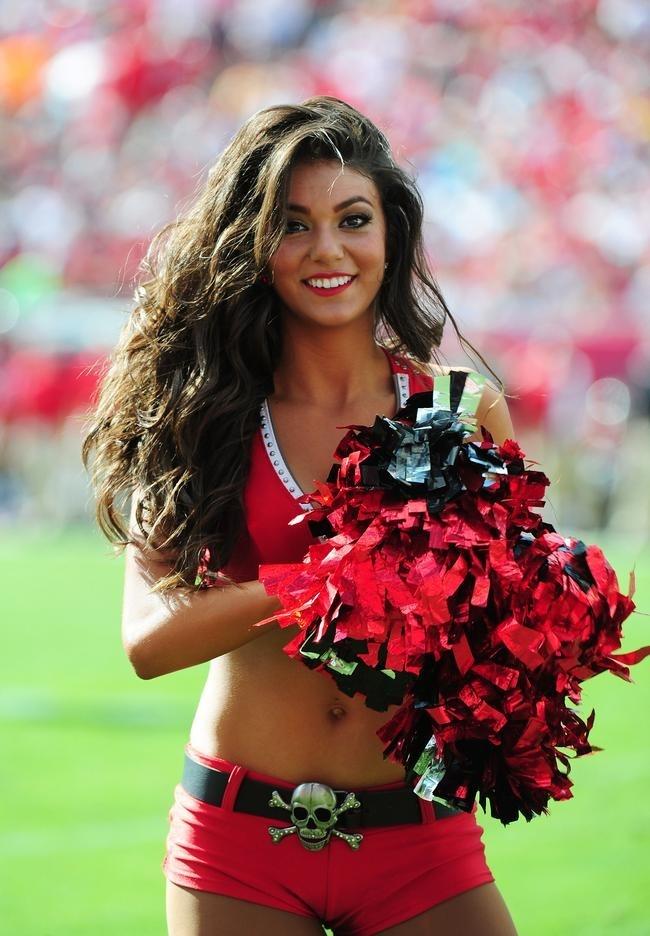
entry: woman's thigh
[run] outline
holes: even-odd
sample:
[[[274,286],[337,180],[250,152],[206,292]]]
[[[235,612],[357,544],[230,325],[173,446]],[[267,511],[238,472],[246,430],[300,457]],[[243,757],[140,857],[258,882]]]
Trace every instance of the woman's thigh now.
[[[179,886],[168,881],[166,902],[168,932],[169,936],[241,936],[245,933],[269,936],[322,936],[323,928],[317,920],[242,900]]]
[[[398,925],[382,931],[378,936],[436,936],[458,936],[459,932],[466,936],[517,936],[517,931],[501,894],[495,883],[487,883],[446,900],[427,911]]]

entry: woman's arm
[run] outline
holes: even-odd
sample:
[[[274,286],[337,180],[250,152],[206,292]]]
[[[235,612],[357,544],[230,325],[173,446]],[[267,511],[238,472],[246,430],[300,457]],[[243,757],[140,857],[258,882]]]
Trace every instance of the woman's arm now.
[[[477,420],[479,427],[483,425],[491,434],[496,445],[501,444],[507,439],[514,439],[515,435],[512,421],[505,397],[489,382],[484,387],[480,403],[477,410]],[[479,429],[478,433],[469,438],[481,442],[482,438]]]
[[[257,628],[253,625],[281,609],[278,598],[268,596],[259,581],[202,590],[177,588],[162,592],[152,592],[152,588],[159,579],[170,572],[170,565],[150,552],[146,553],[136,545],[126,547],[126,561],[122,626],[123,645],[136,672],[144,680],[202,663],[243,645],[278,626],[274,621]],[[477,413],[478,423],[486,427],[497,444],[515,436],[506,401],[491,384],[486,384]],[[480,430],[471,439],[481,440]]]
[[[484,385],[480,402],[476,411],[477,431],[468,437],[468,441],[483,441],[479,426],[484,426],[490,433],[496,444],[501,444],[508,438],[513,439],[515,434],[506,399],[489,379]],[[431,369],[435,378],[435,374],[448,374],[450,370],[462,370],[472,374],[472,368],[462,365],[448,366],[432,365]]]
[[[122,620],[122,640],[126,653],[138,676],[149,679],[208,661],[245,644],[278,626],[274,621],[257,628],[253,626],[281,608],[278,598],[268,596],[259,581],[252,581],[236,586],[215,587],[203,590],[176,588],[161,592],[151,592],[155,583],[172,570],[169,563],[135,545],[128,545],[126,549],[126,560]]]

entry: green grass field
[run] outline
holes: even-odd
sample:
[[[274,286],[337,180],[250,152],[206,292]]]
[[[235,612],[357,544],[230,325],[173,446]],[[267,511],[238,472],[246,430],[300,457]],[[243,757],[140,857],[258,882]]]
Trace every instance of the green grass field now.
[[[50,538],[5,533],[0,539],[0,564],[4,602],[0,698],[1,763],[0,770],[0,929],[13,936],[154,936],[165,934],[161,867],[168,811],[204,669],[200,667],[149,682],[140,682],[132,673],[120,647],[121,560],[115,560],[99,536],[83,533]],[[584,688],[582,714],[597,710],[591,741],[605,750],[572,762],[574,800],[551,804],[550,815],[504,827],[478,810],[489,862],[522,936],[647,936],[650,932],[649,892],[650,888],[650,764],[647,725],[650,708],[650,658],[632,670],[633,684],[603,673]],[[596,538],[617,571],[622,590],[627,589],[627,572],[636,564],[638,610],[650,613],[650,549]],[[650,642],[650,618],[636,613],[626,622],[624,650]]]

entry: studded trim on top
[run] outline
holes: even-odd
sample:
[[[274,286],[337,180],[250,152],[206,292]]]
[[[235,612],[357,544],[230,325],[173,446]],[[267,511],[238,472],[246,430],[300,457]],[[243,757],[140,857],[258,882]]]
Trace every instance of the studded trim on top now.
[[[269,410],[268,402],[265,398],[261,408],[260,418],[261,422],[260,429],[265,451],[277,476],[292,496],[297,499],[304,494],[285,462],[277,442]]]
[[[305,494],[291,473],[281,453],[275,434],[267,400],[263,401],[260,412],[260,430],[265,451],[274,470],[279,479],[290,494],[297,500]],[[409,373],[395,373],[393,376],[398,407],[401,409],[405,404],[409,396]],[[302,505],[304,510],[310,510],[309,505]]]
[[[409,377],[408,373],[396,373],[393,375],[396,389],[396,393],[400,410],[406,403],[409,396]]]

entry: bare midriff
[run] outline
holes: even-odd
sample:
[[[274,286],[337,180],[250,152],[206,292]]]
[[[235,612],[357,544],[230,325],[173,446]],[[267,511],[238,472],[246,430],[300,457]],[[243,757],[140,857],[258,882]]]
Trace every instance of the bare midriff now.
[[[288,657],[282,649],[299,630],[295,627],[274,630],[213,661],[192,728],[190,741],[197,750],[291,782],[318,781],[341,788],[353,788],[401,781],[406,773],[400,765],[383,757],[384,745],[375,733],[394,714],[396,705],[381,713],[366,706],[362,695],[350,697],[339,691],[332,677]],[[380,395],[364,397],[363,406],[339,411],[335,417],[304,406],[298,408],[276,396],[271,402],[273,422],[285,459],[302,490],[312,490],[312,479],[326,477],[344,425],[372,424],[376,413],[394,413],[399,406],[391,373],[384,373],[385,384]],[[386,361],[382,351],[380,365],[385,371]]]
[[[192,727],[190,740],[193,747],[204,754],[223,758],[254,770],[297,783],[312,779],[339,788],[354,788],[394,782],[404,778],[405,772],[401,766],[383,757],[384,745],[376,735],[376,730],[392,716],[396,707],[380,712],[368,708],[362,696],[349,697],[339,691],[333,679],[325,673],[312,670],[287,656],[282,648],[296,632],[296,628],[275,630],[212,662]]]

